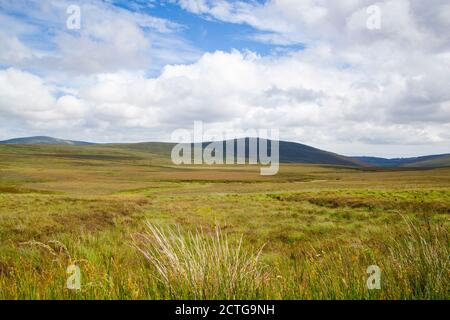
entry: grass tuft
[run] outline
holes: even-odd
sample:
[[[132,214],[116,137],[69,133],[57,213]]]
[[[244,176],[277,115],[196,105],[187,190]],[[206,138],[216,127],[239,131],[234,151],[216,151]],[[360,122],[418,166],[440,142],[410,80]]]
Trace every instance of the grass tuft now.
[[[215,299],[232,299],[258,297],[269,277],[267,271],[259,260],[262,248],[256,252],[245,250],[242,245],[242,236],[237,242],[233,242],[217,226],[213,234],[207,234],[200,230],[192,232],[183,233],[179,227],[162,227],[146,222],[147,231],[134,237],[134,245],[139,250],[155,269],[159,280],[169,291],[172,298]]]

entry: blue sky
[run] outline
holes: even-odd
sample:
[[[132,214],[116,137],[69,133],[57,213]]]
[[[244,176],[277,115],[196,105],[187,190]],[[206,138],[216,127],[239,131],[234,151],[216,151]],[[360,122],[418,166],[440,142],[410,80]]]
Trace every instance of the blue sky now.
[[[253,39],[252,37],[259,34],[264,34],[265,30],[259,30],[245,23],[231,23],[217,19],[210,15],[200,15],[185,10],[172,1],[150,1],[146,0],[132,1],[115,1],[98,1],[128,11],[159,18],[178,24],[177,35],[192,46],[200,54],[219,50],[228,52],[234,49],[241,50],[248,50],[263,56],[270,55],[284,54],[287,52],[304,49],[305,44],[301,42],[285,44],[274,44]],[[55,36],[60,32],[67,16],[61,14],[65,7],[59,7],[59,17],[54,16],[50,20],[35,14],[39,9],[40,4],[31,2],[27,3],[34,10],[26,12],[23,5],[8,6],[7,0],[1,7],[3,14],[34,29],[34,32],[26,32],[20,35],[20,40],[37,51],[59,54],[57,46],[54,41]],[[154,30],[142,27],[142,31],[151,34]],[[83,9],[83,1],[79,1],[81,9]],[[148,74],[155,74],[155,69]],[[264,3],[262,0],[254,3]],[[77,3],[76,0],[68,3]],[[70,33],[77,35],[76,31]]]
[[[261,32],[256,29],[246,24],[237,24],[221,21],[211,17],[203,16],[188,12],[182,9],[179,5],[169,2],[162,2],[156,1],[149,5],[143,5],[149,1],[114,1],[114,5],[133,11],[145,12],[151,15],[177,22],[184,27],[181,34],[198,48],[203,51],[212,52],[218,50],[229,51],[233,49],[248,50],[264,55],[274,54],[274,49],[282,50],[295,49],[301,49],[304,45],[300,43],[282,46],[259,42],[251,39],[252,34]]]
[[[432,0],[430,4],[417,0],[380,0],[374,5],[373,1],[276,0],[254,1],[226,0],[107,1],[93,0],[0,0],[0,139],[33,135],[50,135],[68,139],[104,142],[169,141],[172,132],[179,128],[191,128],[194,121],[202,121],[210,128],[241,130],[278,127],[281,139],[296,141],[348,155],[407,156],[449,152],[450,134],[450,5],[447,0]],[[81,11],[81,29],[67,30],[67,7],[77,4]]]
[[[244,23],[230,23],[206,14],[199,15],[185,10],[178,4],[173,1],[90,1],[68,1],[67,4],[79,4],[82,13],[81,17],[84,24],[89,23],[83,13],[89,10],[88,6],[96,3],[112,9],[116,8],[126,12],[133,13],[154,18],[159,18],[168,23],[174,25],[170,35],[178,44],[181,48],[167,44],[152,43],[154,48],[162,47],[172,51],[172,56],[177,55],[180,59],[167,59],[163,56],[159,57],[147,68],[141,68],[147,76],[158,76],[165,65],[175,63],[189,63],[194,62],[203,54],[207,52],[223,51],[228,52],[233,50],[250,51],[262,56],[282,55],[292,51],[303,50],[305,46],[302,42],[278,45],[253,39],[251,37],[265,32]],[[39,56],[58,56],[63,55],[55,40],[63,31],[75,37],[79,37],[78,30],[63,30],[67,16],[64,5],[51,7],[55,1],[48,1],[49,9],[45,7],[45,2],[32,1],[28,2],[22,1],[15,2],[6,0],[0,3],[2,13],[6,18],[3,25],[8,25],[9,20],[20,25],[17,29],[25,29],[16,37]],[[44,77],[48,70],[31,63],[23,67],[23,69]],[[154,28],[142,26],[140,30],[150,38],[156,34]],[[182,49],[189,50],[191,54],[184,54]],[[5,69],[9,65],[0,63]],[[161,32],[162,37],[167,36]],[[44,15],[41,14],[44,7]],[[98,39],[90,37],[95,41]]]

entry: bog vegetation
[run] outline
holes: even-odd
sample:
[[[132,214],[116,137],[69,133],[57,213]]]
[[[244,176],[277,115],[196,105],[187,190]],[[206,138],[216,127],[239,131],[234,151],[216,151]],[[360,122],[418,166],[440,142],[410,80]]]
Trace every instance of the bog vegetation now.
[[[0,299],[329,299],[449,299],[450,275],[449,265],[450,169],[416,170],[366,170],[331,166],[282,165],[278,176],[260,177],[259,167],[239,166],[173,166],[166,156],[144,150],[115,146],[0,146]],[[81,290],[69,290],[66,286],[68,265],[77,265],[81,272]],[[367,267],[375,264],[381,269],[381,290],[367,289]]]

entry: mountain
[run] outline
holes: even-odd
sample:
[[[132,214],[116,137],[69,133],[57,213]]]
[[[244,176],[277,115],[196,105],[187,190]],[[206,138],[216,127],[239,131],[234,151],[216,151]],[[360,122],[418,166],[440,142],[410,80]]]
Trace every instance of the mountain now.
[[[438,155],[431,155],[418,157],[404,158],[394,158],[389,159],[387,158],[359,156],[361,157],[352,157],[355,159],[368,164],[372,166],[381,167],[418,167],[416,168],[426,167],[450,166],[450,154],[442,154]]]
[[[438,157],[434,157],[430,159],[422,160],[404,165],[406,167],[417,167],[424,168],[445,167],[450,167],[450,154],[446,154],[448,155],[443,155]]]
[[[356,159],[349,157],[326,151],[302,144],[293,142],[280,141],[279,145],[280,151],[280,162],[285,163],[296,163],[319,164],[341,165],[348,166],[366,166],[366,164]]]
[[[365,156],[349,157],[326,151],[295,142],[279,141],[279,148],[280,162],[285,163],[297,163],[348,166],[355,167],[395,167],[426,168],[443,167],[450,166],[450,154],[432,155],[408,158],[394,158],[390,159],[378,157],[369,157]],[[141,143],[101,144],[95,144],[100,147],[116,148],[126,150],[131,150],[150,153],[164,157],[170,157],[172,149],[176,144],[164,142],[144,142]],[[32,145],[38,144],[47,145],[65,145],[88,146],[94,144],[89,142],[67,140],[44,136],[36,136],[0,141],[0,145],[3,144],[15,145],[19,144]],[[249,159],[249,148],[250,142],[258,144],[258,138],[244,138],[233,140],[236,155],[237,151],[237,145],[238,141],[245,142],[245,158]],[[212,142],[205,142],[201,145],[203,149]],[[226,143],[224,143],[224,154],[226,154]],[[267,149],[270,155],[270,142]]]
[[[285,163],[295,163],[316,164],[335,165],[359,167],[368,165],[356,159],[351,158],[315,148],[302,144],[293,142],[281,141],[279,143],[279,148],[280,162]],[[113,146],[128,149],[139,151],[143,151],[170,156],[174,143],[146,142],[145,143],[127,144],[118,144]],[[249,159],[249,147],[250,141],[258,144],[258,138],[242,138],[243,139],[235,139],[234,144],[235,154],[237,154],[237,145],[238,141],[242,142],[245,139],[245,158]],[[203,149],[212,142],[205,142],[201,145]],[[226,142],[225,140],[223,153],[226,154]],[[268,151],[270,155],[270,148],[271,144],[269,142],[268,147]]]
[[[11,145],[11,144],[15,145],[20,144],[35,144],[58,145],[89,145],[93,144],[93,143],[81,141],[76,141],[60,139],[51,137],[43,136],[34,136],[32,137],[28,137],[11,139],[2,141],[0,141],[0,144],[7,144]]]

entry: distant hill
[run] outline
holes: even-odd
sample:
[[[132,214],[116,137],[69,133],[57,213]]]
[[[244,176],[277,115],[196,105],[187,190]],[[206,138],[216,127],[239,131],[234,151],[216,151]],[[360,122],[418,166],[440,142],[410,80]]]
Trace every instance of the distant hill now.
[[[367,164],[363,162],[353,158],[326,151],[302,144],[293,142],[280,141],[279,148],[280,146],[280,161],[284,163],[297,163],[320,164],[345,165],[348,166],[367,166]]]
[[[441,154],[439,155],[431,155],[418,157],[404,158],[392,158],[392,159],[376,157],[367,157],[363,156],[359,157],[353,157],[353,158],[373,166],[382,167],[418,167],[416,168],[425,167],[450,166],[450,154]]]
[[[446,154],[448,155],[442,155],[438,157],[434,157],[430,159],[420,160],[416,162],[406,164],[405,167],[417,167],[424,168],[445,167],[450,167],[450,154]]]
[[[34,136],[32,137],[28,137],[11,139],[2,141],[0,141],[0,144],[7,144],[11,145],[11,144],[15,145],[20,144],[36,144],[59,145],[89,145],[93,144],[93,143],[81,141],[76,141],[60,139],[51,137],[43,136]]]
[[[312,164],[333,165],[357,167],[407,167],[422,168],[443,167],[450,166],[450,154],[432,155],[408,158],[394,158],[390,159],[378,157],[369,157],[365,156],[351,157],[341,155],[319,149],[306,145],[294,142],[279,141],[280,158],[280,162],[285,163],[299,163]],[[170,157],[171,151],[176,143],[158,142],[145,142],[141,143],[103,144],[95,144],[100,147],[116,148],[118,149],[152,153],[164,157]],[[63,145],[86,146],[93,145],[94,143],[79,141],[67,140],[44,136],[19,138],[1,141],[0,144],[17,145]],[[235,154],[237,149],[237,142],[245,139],[245,158],[249,159],[249,142],[258,142],[258,138],[243,138],[234,140],[235,150]],[[204,142],[201,147],[205,148],[210,142]],[[269,146],[269,154],[270,152],[270,143]]]
[[[279,146],[280,162],[285,163],[325,164],[327,165],[358,166],[366,166],[368,165],[356,159],[351,158],[315,148],[303,144],[292,142],[280,141]],[[174,143],[146,142],[147,143],[125,144],[112,145],[121,148],[143,151],[170,156]],[[245,159],[249,159],[249,141],[257,138],[245,138]],[[234,140],[235,150],[235,154],[237,154],[237,140],[242,141],[244,138]],[[212,142],[204,142],[202,146],[204,148]],[[270,154],[270,143],[268,149]],[[224,148],[224,155],[226,151]]]

